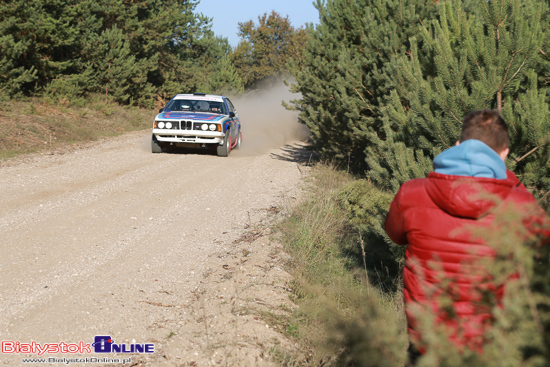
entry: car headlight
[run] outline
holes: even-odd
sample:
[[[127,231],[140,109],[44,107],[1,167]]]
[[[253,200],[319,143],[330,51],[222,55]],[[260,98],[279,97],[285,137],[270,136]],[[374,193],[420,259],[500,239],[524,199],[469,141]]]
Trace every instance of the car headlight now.
[[[158,122],[158,128],[163,129],[165,127],[165,123],[163,122]]]
[[[208,124],[202,124],[201,127],[202,130],[204,131],[208,130]]]
[[[172,124],[171,122],[167,122],[165,126],[166,126],[167,129],[171,129],[173,125]]]
[[[216,124],[210,124],[209,126],[209,130],[211,131],[215,131],[217,128]]]

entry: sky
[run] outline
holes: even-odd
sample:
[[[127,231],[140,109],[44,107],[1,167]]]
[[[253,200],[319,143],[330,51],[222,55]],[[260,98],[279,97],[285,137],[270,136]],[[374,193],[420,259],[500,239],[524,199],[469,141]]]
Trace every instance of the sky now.
[[[258,23],[258,16],[275,11],[283,17],[288,16],[293,27],[299,28],[308,23],[319,24],[319,18],[318,11],[313,4],[313,0],[201,0],[194,12],[201,13],[212,19],[212,29],[215,35],[227,38],[231,46],[236,47],[239,41],[238,32],[238,23],[246,22],[252,19],[257,26]]]

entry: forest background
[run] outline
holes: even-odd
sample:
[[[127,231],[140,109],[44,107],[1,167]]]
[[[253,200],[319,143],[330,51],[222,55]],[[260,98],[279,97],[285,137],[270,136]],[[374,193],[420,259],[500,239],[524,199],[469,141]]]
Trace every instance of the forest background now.
[[[212,34],[210,19],[194,12],[198,0],[82,0],[13,1],[0,3],[0,108],[10,108],[10,103],[38,98],[47,103],[60,103],[79,107],[98,96],[118,104],[148,109],[161,106],[172,96],[183,91],[239,95],[272,78],[290,76],[290,89],[300,97],[284,105],[299,111],[300,121],[309,128],[311,146],[322,160],[338,167],[329,177],[323,168],[317,180],[319,194],[291,216],[282,231],[295,258],[303,258],[303,269],[295,260],[296,301],[310,306],[287,320],[287,331],[312,345],[324,344],[326,357],[308,358],[307,363],[390,366],[402,364],[406,347],[402,322],[399,298],[404,251],[390,242],[381,227],[394,192],[407,180],[427,175],[432,169],[432,159],[458,139],[463,116],[473,110],[488,108],[499,110],[510,127],[511,151],[507,163],[548,212],[550,205],[550,16],[548,0],[316,0],[321,23],[295,29],[286,18],[274,12],[239,25],[240,44],[233,50],[225,38]],[[497,321],[492,346],[486,354],[452,352],[452,346],[440,347],[421,361],[422,365],[502,365],[550,366],[550,277],[548,248],[517,246],[518,218],[509,213],[501,219],[508,231],[517,261],[499,259],[494,272],[516,270],[524,275],[515,287],[523,295],[506,304],[505,313],[490,303]],[[325,215],[317,228],[311,210]],[[1,136],[0,146],[9,144],[8,137]],[[385,328],[374,328],[379,322],[381,318]],[[433,343],[444,343],[436,335]],[[330,308],[330,315],[319,311]]]

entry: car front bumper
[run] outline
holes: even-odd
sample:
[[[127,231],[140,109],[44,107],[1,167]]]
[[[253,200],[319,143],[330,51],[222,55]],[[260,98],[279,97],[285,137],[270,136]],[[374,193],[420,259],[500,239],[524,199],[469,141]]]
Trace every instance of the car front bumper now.
[[[158,129],[153,129],[153,134],[158,142],[173,143],[184,143],[207,144],[220,144],[224,142],[225,133],[220,132],[216,132],[196,130],[180,130]]]

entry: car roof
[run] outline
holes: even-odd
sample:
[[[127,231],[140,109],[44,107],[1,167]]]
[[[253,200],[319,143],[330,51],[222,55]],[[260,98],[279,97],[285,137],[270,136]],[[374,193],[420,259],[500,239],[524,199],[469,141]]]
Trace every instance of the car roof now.
[[[179,94],[173,97],[174,100],[201,100],[210,101],[223,102],[225,97],[217,95],[197,94]]]

